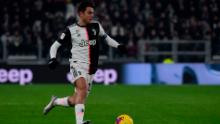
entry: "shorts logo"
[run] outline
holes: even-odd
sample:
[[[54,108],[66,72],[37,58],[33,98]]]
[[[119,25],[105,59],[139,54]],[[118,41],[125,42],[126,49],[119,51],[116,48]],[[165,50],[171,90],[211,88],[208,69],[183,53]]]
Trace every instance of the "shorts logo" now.
[[[74,67],[71,66],[71,70],[72,70],[73,77],[78,77],[76,76],[82,75],[81,71],[77,71]]]
[[[81,75],[81,71],[78,71],[78,74]]]
[[[71,67],[72,73],[73,73],[73,77],[77,77],[78,75],[78,74],[75,68],[73,67]]]

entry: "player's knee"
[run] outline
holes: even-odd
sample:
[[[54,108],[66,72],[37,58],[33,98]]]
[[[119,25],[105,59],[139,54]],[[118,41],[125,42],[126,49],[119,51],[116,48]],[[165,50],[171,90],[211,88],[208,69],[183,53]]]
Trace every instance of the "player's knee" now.
[[[86,92],[88,91],[86,90],[88,90],[86,86],[81,87],[77,88],[78,91],[83,93]]]
[[[75,101],[74,97],[69,97],[68,99],[68,103],[70,106],[74,106],[75,105]]]
[[[78,90],[76,97],[76,102],[75,100],[76,104],[84,104],[86,100],[87,92],[80,90]]]
[[[76,83],[76,88],[77,92],[82,93],[83,93],[87,92],[88,88],[88,84],[86,82],[84,78],[81,78],[77,80]]]
[[[83,97],[83,96],[87,96],[87,88],[80,88],[82,89],[77,89],[77,94]]]

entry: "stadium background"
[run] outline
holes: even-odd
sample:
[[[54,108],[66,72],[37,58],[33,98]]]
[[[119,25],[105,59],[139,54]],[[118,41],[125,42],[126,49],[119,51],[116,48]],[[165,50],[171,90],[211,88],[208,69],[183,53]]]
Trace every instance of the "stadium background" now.
[[[127,55],[120,54],[117,50],[110,48],[104,43],[100,46],[101,55],[100,58],[100,67],[95,77],[95,81],[94,92],[88,100],[88,113],[87,117],[92,119],[95,123],[103,123],[108,124],[113,123],[117,115],[124,113],[131,114],[136,124],[159,123],[157,124],[168,123],[173,124],[190,123],[197,124],[208,123],[219,123],[220,107],[219,87],[220,81],[220,67],[219,63],[220,59],[220,1],[216,0],[109,0],[94,0],[96,7],[95,19],[101,23],[108,34],[120,43],[127,45],[128,51]],[[61,64],[56,71],[52,71],[47,68],[48,55],[50,46],[57,38],[62,31],[70,24],[76,21],[76,5],[81,0],[37,0],[33,1],[27,0],[9,0],[0,2],[0,98],[4,101],[0,103],[0,121],[5,124],[14,123],[27,123],[31,124],[44,123],[72,123],[71,111],[61,110],[56,110],[47,120],[40,115],[43,104],[47,103],[47,99],[51,94],[65,95],[72,92],[69,82],[72,76],[68,74],[69,70],[68,59],[69,52],[65,47],[59,51],[58,57]],[[191,84],[205,85],[206,86],[194,86]],[[24,112],[19,115],[15,114],[20,111]],[[21,88],[18,84],[27,86]],[[167,83],[170,86],[162,86]],[[101,111],[106,108],[106,112]],[[111,86],[106,87],[102,84]],[[181,85],[177,87],[172,85]],[[95,106],[101,106],[97,109]],[[186,86],[182,84],[190,84]],[[36,97],[33,101],[33,96]],[[93,111],[97,112],[95,115]],[[64,113],[58,114],[63,111]]]

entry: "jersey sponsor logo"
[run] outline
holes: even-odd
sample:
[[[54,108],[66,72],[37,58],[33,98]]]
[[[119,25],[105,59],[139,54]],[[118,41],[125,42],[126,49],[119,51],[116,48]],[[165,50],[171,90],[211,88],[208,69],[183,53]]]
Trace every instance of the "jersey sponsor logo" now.
[[[89,40],[89,43],[88,40],[81,40],[81,42],[79,44],[80,47],[83,47],[88,46],[88,42],[91,46],[95,46],[96,44],[96,40]]]

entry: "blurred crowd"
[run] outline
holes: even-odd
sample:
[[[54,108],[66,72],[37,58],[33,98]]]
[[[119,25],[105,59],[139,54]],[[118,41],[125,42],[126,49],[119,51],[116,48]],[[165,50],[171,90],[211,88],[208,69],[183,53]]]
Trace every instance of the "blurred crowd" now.
[[[162,40],[166,39],[170,40],[174,39],[193,40],[206,40],[212,42],[212,46],[213,52],[220,53],[220,10],[220,0],[143,0],[94,0],[96,7],[96,19],[100,21],[107,33],[121,43],[128,45],[129,53],[127,54],[134,57],[137,53],[137,44],[140,39],[145,39],[152,40],[157,39]],[[32,1],[28,0],[8,0],[4,1],[0,1],[0,36],[1,40],[0,47],[2,46],[2,43],[7,42],[7,46],[10,54],[19,54],[23,55],[32,54],[37,54],[37,47],[40,43],[42,45],[43,57],[47,57],[50,45],[55,41],[58,36],[65,28],[67,26],[76,21],[76,5],[81,0],[36,0]],[[103,45],[101,49],[102,53],[107,53],[106,49],[106,45]]]

